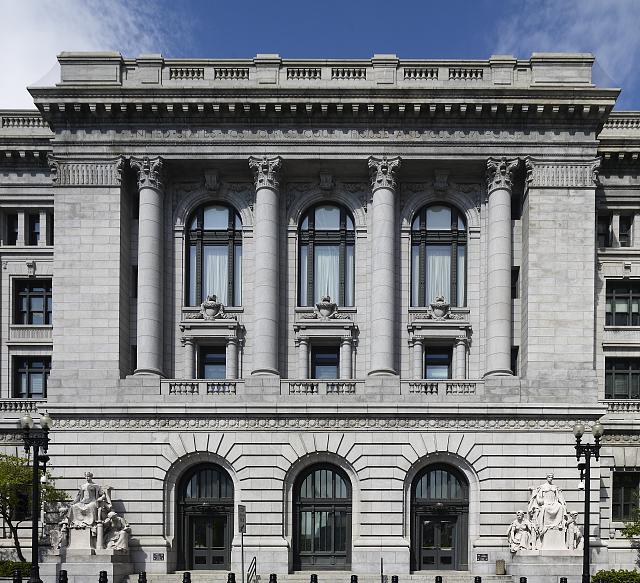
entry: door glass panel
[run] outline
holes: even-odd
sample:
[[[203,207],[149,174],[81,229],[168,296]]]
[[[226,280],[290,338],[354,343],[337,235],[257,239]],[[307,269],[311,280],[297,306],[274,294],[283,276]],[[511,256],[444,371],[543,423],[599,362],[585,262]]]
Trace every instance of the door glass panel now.
[[[198,518],[194,520],[194,524],[193,543],[194,548],[206,548],[206,520]]]
[[[225,524],[226,520],[222,517],[216,517],[212,519],[212,537],[211,546],[214,548],[224,548],[225,544]]]
[[[450,549],[454,547],[453,543],[454,523],[448,522],[442,522],[440,525],[440,547],[444,549]]]
[[[346,512],[335,512],[335,551],[346,551]]]
[[[424,521],[423,526],[422,547],[426,549],[435,547],[435,532],[434,523],[430,521]]]
[[[300,522],[300,551],[311,551],[312,539],[312,512],[302,512]]]

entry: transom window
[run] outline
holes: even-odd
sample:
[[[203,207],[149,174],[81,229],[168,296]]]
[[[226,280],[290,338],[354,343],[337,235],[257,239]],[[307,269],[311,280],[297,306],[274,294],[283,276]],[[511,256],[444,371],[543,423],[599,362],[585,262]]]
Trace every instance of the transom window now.
[[[219,301],[228,306],[240,306],[242,302],[241,296],[242,280],[242,225],[238,213],[228,206],[217,204],[200,207],[192,216],[186,233],[187,259],[187,301],[189,306],[197,306],[209,296],[215,295]]]
[[[612,516],[615,521],[627,521],[635,518],[635,513],[638,508],[638,503],[640,492],[640,472],[626,472],[614,471],[613,477]]]
[[[312,207],[302,218],[299,229],[299,268],[298,297],[300,306],[310,306],[320,301],[323,296],[328,296],[340,306],[354,306],[354,264],[355,236],[353,219],[346,209],[340,206],[323,204]]]
[[[605,399],[640,399],[640,359],[636,358],[607,358],[605,364]]]
[[[453,306],[464,306],[466,302],[466,260],[467,238],[466,225],[462,214],[452,207],[443,205],[433,205],[420,210],[412,222],[411,241],[411,305],[417,307],[427,306],[438,296],[443,296]]]
[[[197,469],[184,485],[182,496],[182,500],[197,499],[225,499],[232,500],[234,492],[233,483],[227,472],[217,466],[208,464]]]
[[[640,326],[640,281],[608,281],[606,292],[606,325],[613,326]]]
[[[32,398],[37,399],[46,398],[47,388],[47,382],[49,377],[51,365],[51,356],[20,356],[14,358],[14,389],[13,393],[15,398]]]
[[[51,280],[43,280],[31,279],[29,280],[17,280],[15,284],[15,299],[14,324],[21,325],[48,325],[52,323],[52,285]]]
[[[444,465],[429,466],[414,483],[414,499],[421,501],[441,501],[445,500],[458,501],[463,501],[468,499],[468,489],[465,482],[450,468]]]

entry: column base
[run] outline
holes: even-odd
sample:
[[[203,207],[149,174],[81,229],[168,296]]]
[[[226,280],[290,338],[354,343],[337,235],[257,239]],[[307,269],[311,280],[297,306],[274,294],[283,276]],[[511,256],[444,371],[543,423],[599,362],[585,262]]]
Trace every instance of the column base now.
[[[157,369],[153,369],[139,368],[134,371],[134,376],[157,376],[164,377],[164,375],[161,371]]]
[[[395,370],[388,368],[381,368],[377,369],[374,369],[368,372],[368,376],[397,376],[397,372]]]
[[[263,368],[265,369],[257,369],[252,371],[251,374],[253,376],[280,376],[280,374],[277,370],[268,368]]]
[[[514,376],[511,370],[509,369],[498,369],[486,372],[483,376],[483,378],[497,376],[509,376],[513,377]]]

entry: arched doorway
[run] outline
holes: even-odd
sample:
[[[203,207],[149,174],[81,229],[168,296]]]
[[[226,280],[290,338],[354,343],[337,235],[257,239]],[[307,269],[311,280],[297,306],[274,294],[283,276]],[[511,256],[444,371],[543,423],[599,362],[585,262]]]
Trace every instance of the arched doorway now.
[[[444,464],[434,464],[428,466],[418,473],[411,486],[411,533],[412,537],[411,556],[413,570],[468,570],[469,485],[462,472],[451,466]]]
[[[344,472],[335,466],[324,464],[317,464],[305,469],[294,484],[293,500],[294,514],[293,528],[294,542],[294,569],[298,570],[311,569],[341,570],[349,568],[351,560],[352,493],[350,481]]]
[[[226,471],[218,465],[209,463],[196,466],[185,474],[179,484],[177,504],[178,560],[178,569],[196,570],[201,569],[211,570],[218,569],[226,570],[230,569],[231,547],[233,532],[234,491],[232,480]]]

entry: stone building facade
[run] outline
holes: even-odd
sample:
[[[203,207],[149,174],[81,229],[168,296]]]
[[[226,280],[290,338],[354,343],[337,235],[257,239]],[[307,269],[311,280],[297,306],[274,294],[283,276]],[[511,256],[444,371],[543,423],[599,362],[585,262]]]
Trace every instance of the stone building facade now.
[[[23,411],[48,411],[55,421],[50,454],[58,485],[75,492],[87,470],[112,487],[113,506],[131,523],[130,568],[158,574],[202,568],[241,572],[238,506],[246,507],[245,557],[261,574],[332,570],[365,574],[379,572],[381,558],[387,574],[459,571],[487,577],[505,559],[508,574],[577,578],[579,551],[510,553],[508,527],[550,471],[581,525],[583,498],[575,459],[573,425],[601,421],[605,428],[603,455],[592,469],[591,541],[594,567],[631,567],[638,556],[619,532],[633,510],[640,483],[640,259],[640,113],[612,111],[619,91],[592,84],[593,56],[582,54],[534,54],[527,60],[495,55],[486,61],[403,60],[388,54],[365,60],[305,61],[264,54],[248,60],[168,60],[157,54],[124,59],[119,53],[62,53],[60,83],[30,89],[37,111],[0,111],[1,291],[0,398],[2,451],[21,451],[17,420]]]

